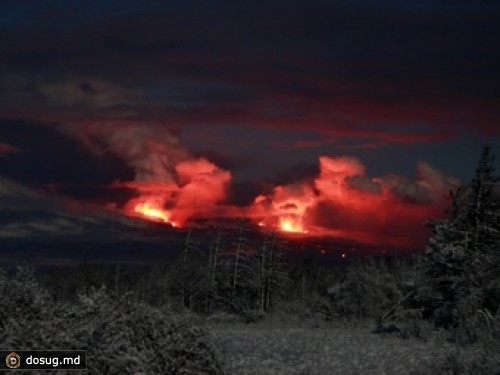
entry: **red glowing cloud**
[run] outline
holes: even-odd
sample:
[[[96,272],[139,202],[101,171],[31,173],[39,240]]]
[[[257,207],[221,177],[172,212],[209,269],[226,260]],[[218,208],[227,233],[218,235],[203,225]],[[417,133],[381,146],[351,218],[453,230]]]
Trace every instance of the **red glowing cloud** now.
[[[180,223],[184,223],[192,217],[201,216],[206,216],[212,214],[216,211],[216,204],[224,200],[226,196],[226,191],[231,179],[231,174],[228,172],[219,168],[214,164],[203,158],[196,160],[190,160],[179,163],[175,168],[180,183],[180,187],[172,214],[173,219]]]
[[[424,162],[418,162],[416,177],[412,180],[393,174],[375,178],[367,177],[365,166],[356,158],[344,156],[336,157],[319,157],[320,172],[315,179],[275,187],[270,194],[257,196],[251,206],[243,209],[219,205],[225,201],[227,188],[231,181],[231,174],[203,158],[186,160],[176,163],[170,174],[172,182],[150,181],[137,181],[126,184],[136,190],[139,196],[129,201],[125,209],[125,213],[182,227],[188,225],[191,220],[201,218],[231,217],[245,213],[261,227],[274,228],[284,233],[292,233],[308,236],[330,236],[340,238],[350,238],[367,244],[384,246],[415,247],[423,244],[426,234],[422,223],[443,213],[447,200],[448,192],[458,186],[458,181]]]
[[[134,190],[137,196],[128,201],[124,208],[126,215],[137,216],[182,227],[191,219],[213,215],[216,211],[217,204],[225,199],[227,187],[231,180],[231,174],[204,158],[195,158],[180,144],[177,134],[163,127],[129,123],[107,123],[100,125],[86,124],[80,128],[68,126],[67,130],[85,142],[89,148],[100,154],[110,152],[124,159],[135,172],[135,181],[117,182],[117,186],[125,186]]]
[[[231,180],[231,173],[221,169],[214,164],[203,158],[182,161],[175,165],[173,171],[169,172],[172,182],[152,181],[139,181],[122,183],[126,186],[135,190],[138,196],[132,199],[126,204],[125,213],[132,216],[138,216],[148,219],[168,223],[176,227],[183,227],[190,219],[202,217],[210,217],[217,212],[217,204],[225,199],[227,188]]]
[[[178,163],[175,167],[175,172],[173,176],[177,182],[173,183],[156,182],[152,181],[144,183],[138,182],[125,184],[134,188],[139,196],[130,200],[126,205],[125,212],[130,215],[143,217],[147,219],[169,223],[173,226],[183,227],[192,218],[212,216],[216,211],[217,203],[225,200],[227,187],[231,180],[231,174],[219,168],[214,164],[203,158],[193,160],[188,160]]]
[[[312,186],[306,183],[303,184],[296,184],[284,186],[278,186],[274,188],[272,194],[269,196],[260,195],[256,197],[253,205],[250,209],[250,216],[254,217],[262,226],[273,227],[277,226],[277,228],[285,232],[305,233],[307,230],[303,224],[308,212],[315,203],[317,198]]]
[[[391,175],[378,178],[371,178],[365,175],[365,167],[358,159],[349,157],[320,157],[320,173],[314,180],[285,186],[277,186],[268,196],[260,195],[255,199],[251,212],[256,221],[266,226],[275,225],[284,232],[293,232],[319,236],[329,236],[350,238],[373,245],[390,245],[404,247],[410,247],[418,245],[425,239],[424,222],[441,214],[445,206],[448,191],[458,187],[458,180],[443,173],[421,161],[417,166],[417,177],[412,181],[399,176]]]
[[[326,156],[319,157],[319,172],[316,177],[289,184],[275,186],[269,194],[259,194],[248,207],[238,207],[227,205],[227,191],[232,179],[231,173],[221,168],[204,157],[195,157],[181,145],[176,135],[162,127],[126,124],[101,127],[85,126],[81,135],[92,149],[100,153],[111,152],[123,158],[135,172],[135,180],[118,183],[133,190],[136,195],[123,207],[126,214],[166,223],[179,227],[189,226],[196,219],[247,216],[261,227],[276,228],[286,234],[295,233],[304,236],[328,236],[353,239],[366,244],[415,248],[423,244],[426,238],[426,232],[422,225],[425,221],[441,215],[447,205],[448,193],[459,185],[458,181],[424,162],[418,162],[415,178],[411,179],[392,174],[374,178],[367,175],[365,165],[357,158],[345,156],[332,157]]]

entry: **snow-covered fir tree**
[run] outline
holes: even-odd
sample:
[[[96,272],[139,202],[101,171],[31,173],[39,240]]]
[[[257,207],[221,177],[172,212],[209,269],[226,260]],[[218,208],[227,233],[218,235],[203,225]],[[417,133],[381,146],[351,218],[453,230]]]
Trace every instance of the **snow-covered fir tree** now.
[[[448,327],[460,325],[481,311],[495,314],[500,307],[499,300],[500,280],[500,198],[495,191],[499,180],[495,175],[494,160],[490,146],[484,146],[474,177],[470,183],[459,188],[456,192],[452,192],[452,204],[447,219],[430,223],[433,233],[426,250],[423,265],[423,281],[419,291],[419,298],[426,308],[427,315],[435,320],[437,325]]]

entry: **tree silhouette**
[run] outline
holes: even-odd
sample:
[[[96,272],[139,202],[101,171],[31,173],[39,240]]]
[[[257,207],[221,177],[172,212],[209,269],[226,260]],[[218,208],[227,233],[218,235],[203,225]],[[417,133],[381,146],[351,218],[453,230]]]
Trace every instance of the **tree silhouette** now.
[[[500,180],[495,176],[494,159],[489,146],[484,146],[473,180],[451,194],[452,202],[447,219],[430,223],[433,233],[426,250],[423,266],[424,281],[419,290],[419,299],[425,304],[427,317],[432,317],[438,325],[448,327],[463,326],[480,311],[497,311],[500,307],[498,293],[500,289],[500,200],[493,190]]]

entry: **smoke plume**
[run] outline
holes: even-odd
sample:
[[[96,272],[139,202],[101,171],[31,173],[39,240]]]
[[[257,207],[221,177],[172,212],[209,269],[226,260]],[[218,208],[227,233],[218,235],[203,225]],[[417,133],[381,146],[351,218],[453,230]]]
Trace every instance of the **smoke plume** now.
[[[134,190],[137,195],[126,204],[125,210],[129,214],[167,222],[175,226],[184,226],[190,219],[212,214],[217,203],[226,199],[226,189],[231,180],[231,173],[223,170],[204,158],[194,158],[181,144],[177,133],[161,126],[137,124],[107,124],[98,125],[88,124],[78,128],[66,126],[64,130],[79,138],[93,151],[100,154],[111,152],[125,160],[135,173],[135,181],[116,182],[119,185],[126,186]]]
[[[367,174],[365,166],[356,158],[344,156],[334,158],[324,156],[319,158],[320,173],[317,177],[309,181],[282,186],[276,186],[271,194],[257,196],[252,207],[252,216],[263,226],[277,226],[286,232],[296,232],[310,235],[344,237],[351,238],[377,246],[388,245],[408,247],[418,245],[425,237],[424,222],[441,214],[445,207],[448,193],[459,185],[459,181],[424,162],[418,162],[416,177],[412,180],[394,174],[371,179]]]
[[[137,124],[107,124],[103,125],[87,125],[82,127],[65,129],[81,139],[91,149],[100,154],[112,153],[122,158],[135,172],[135,181],[121,181],[116,184],[133,189],[137,195],[124,206],[125,214],[166,222],[174,226],[186,226],[195,219],[240,216],[244,213],[261,227],[276,228],[283,232],[311,236],[330,236],[353,239],[376,246],[416,247],[423,243],[427,235],[422,223],[442,214],[447,204],[449,191],[458,188],[459,180],[422,161],[417,163],[415,177],[411,179],[395,174],[373,177],[367,174],[365,165],[357,158],[346,156],[331,157],[323,156],[319,158],[319,173],[315,177],[297,182],[275,186],[270,193],[258,195],[249,206],[244,208],[224,205],[232,174],[203,157],[195,157],[180,143],[178,134],[160,126]]]

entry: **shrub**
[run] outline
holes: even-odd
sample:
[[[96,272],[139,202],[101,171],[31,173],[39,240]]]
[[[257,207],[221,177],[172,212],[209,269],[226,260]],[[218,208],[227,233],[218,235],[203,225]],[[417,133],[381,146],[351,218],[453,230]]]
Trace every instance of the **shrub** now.
[[[334,297],[334,305],[336,313],[340,316],[352,317],[361,319],[368,318],[375,318],[379,317],[396,303],[401,298],[402,293],[392,275],[382,267],[376,265],[370,258],[367,262],[352,265],[348,270]]]
[[[39,287],[30,270],[20,268],[15,278],[9,279],[4,276],[0,277],[0,315],[3,334],[0,342],[2,347],[17,348],[25,350],[87,350],[87,364],[91,373],[137,373],[143,371],[148,373],[205,374],[222,374],[222,367],[216,356],[216,350],[212,345],[205,330],[193,324],[191,320],[167,310],[154,308],[146,304],[137,302],[129,295],[119,298],[112,298],[105,288],[97,289],[93,288],[79,293],[76,303],[54,303],[45,291]]]

